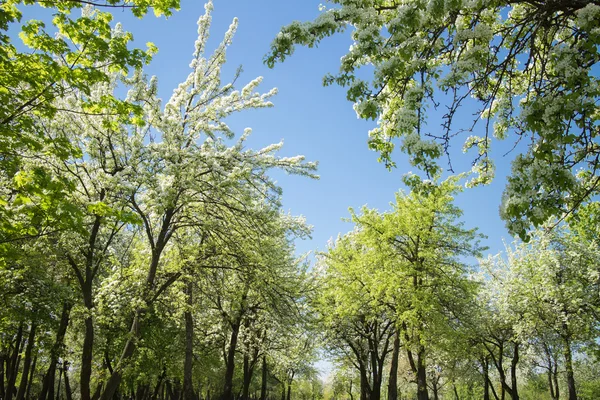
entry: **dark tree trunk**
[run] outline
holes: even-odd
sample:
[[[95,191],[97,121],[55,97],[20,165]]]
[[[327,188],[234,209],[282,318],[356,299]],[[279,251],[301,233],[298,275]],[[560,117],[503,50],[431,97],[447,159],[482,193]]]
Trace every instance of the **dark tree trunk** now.
[[[543,348],[546,355],[548,384],[551,398],[553,400],[559,400],[560,397],[559,392],[557,372],[557,363],[553,356],[551,348],[544,342]]]
[[[56,400],[60,400],[61,381],[62,377],[63,369],[61,368],[59,368],[59,376],[57,390],[56,396]]]
[[[419,350],[417,356],[417,400],[429,400],[428,390],[427,385],[427,380],[425,360],[425,350],[423,346],[419,346]]]
[[[140,332],[141,318],[146,309],[143,306],[135,311],[129,333],[129,337],[125,345],[120,358],[109,379],[101,396],[101,400],[111,400],[120,385],[122,377],[122,368],[124,363],[134,354],[136,347],[136,343],[139,338]],[[161,255],[170,237],[168,232],[174,212],[173,208],[165,211],[161,229],[156,239],[156,242],[152,251],[152,256],[146,280],[146,304],[148,307],[153,299],[150,296],[155,285],[155,279],[158,268]],[[174,282],[176,278],[167,282],[168,284],[163,285],[160,290],[166,290],[170,284]]]
[[[250,362],[250,358],[248,354],[244,354],[243,365],[243,384],[241,400],[249,400],[249,390],[253,374],[253,369]]]
[[[488,361],[486,358],[482,358],[480,362],[481,362],[483,374],[484,382],[484,389],[483,400],[490,400],[490,395],[489,374],[489,366]]]
[[[36,370],[37,358],[37,353],[34,357],[33,362],[31,368],[30,375],[26,391],[25,399],[29,400],[31,398],[30,396],[31,388],[34,376]]]
[[[86,307],[88,315],[85,319],[85,330],[81,361],[80,384],[80,392],[81,400],[91,400],[91,394],[90,385],[92,370],[94,331],[94,327],[92,313],[93,304],[91,279],[82,287],[85,308]]]
[[[14,351],[10,359],[10,363],[7,368],[8,376],[8,380],[6,388],[6,400],[12,399],[14,392],[15,385],[19,367],[20,359],[21,345],[22,343],[23,325],[22,322],[19,326],[16,337]]]
[[[193,303],[193,281],[190,279],[187,283],[186,289],[187,299],[187,309],[184,315],[185,321],[185,357],[184,370],[183,393],[183,400],[195,400],[192,377],[193,367],[193,322],[191,310]]]
[[[555,387],[555,392],[556,400],[559,400],[560,398],[560,391],[558,379],[558,365],[555,361],[553,372],[553,379]]]
[[[142,310],[136,310],[129,333],[129,337],[126,343],[118,364],[108,380],[100,398],[102,400],[111,400],[116,392],[121,382],[122,377],[121,372],[121,367],[122,363],[130,358],[134,353],[136,346],[136,341],[139,335],[139,323],[141,316]]]
[[[61,318],[57,332],[55,342],[50,352],[50,360],[48,368],[43,380],[42,390],[41,391],[38,399],[41,400],[53,399],[56,366],[63,346],[64,339],[69,322],[70,311],[72,306],[69,302],[64,302],[61,314]]]
[[[233,400],[233,381],[235,362],[235,352],[237,347],[237,343],[240,326],[239,320],[236,323],[232,324],[232,329],[229,348],[227,353],[226,368],[224,387],[222,395],[220,400]]]
[[[282,381],[282,389],[281,400],[286,400],[286,388],[285,383],[286,382]]]
[[[512,397],[512,400],[519,400],[518,390],[517,377],[517,365],[519,361],[519,343],[515,342],[513,346],[514,349],[513,356],[511,363],[511,384],[512,388],[510,393]]]
[[[149,385],[145,384],[140,384],[137,389],[135,395],[135,400],[144,400],[149,390]]]
[[[33,320],[30,327],[29,335],[27,340],[27,344],[22,374],[16,399],[18,400],[22,400],[24,399],[27,387],[32,358],[32,352],[35,342],[36,323]]]
[[[295,373],[295,370],[290,370],[288,371],[287,382],[287,399],[285,400],[291,400],[291,393],[292,385],[296,371]]]
[[[162,388],[163,380],[165,379],[166,373],[166,367],[163,366],[163,370],[157,381],[154,391],[152,395],[151,400],[157,400],[158,396],[161,391],[159,390]]]
[[[262,360],[262,370],[261,389],[260,400],[266,400],[267,394],[267,385],[268,373],[267,366],[266,355],[263,355]]]
[[[361,391],[360,400],[370,400],[370,390],[367,373],[365,364],[362,364],[360,370],[360,389]]]
[[[4,365],[5,363],[5,359],[8,363],[8,358],[5,353],[3,348],[2,353],[0,353],[0,399],[5,399],[5,387],[4,383],[5,379],[5,369]]]
[[[64,380],[65,390],[66,400],[72,400],[72,392],[69,380],[68,371],[68,362],[64,360],[63,366],[63,370]]]
[[[103,385],[103,383],[102,382],[98,382],[98,383],[95,390],[93,395],[92,396],[92,400],[98,400],[100,397],[102,391]]]
[[[569,400],[577,400],[576,387],[573,368],[572,356],[570,335],[568,333],[568,327],[566,323],[563,323],[563,333],[562,337],[563,341],[565,365],[567,381],[568,397]]]
[[[398,398],[397,382],[398,368],[400,341],[399,332],[396,332],[394,339],[393,347],[392,356],[389,375],[388,390],[388,400],[397,400]]]
[[[439,395],[438,391],[439,391],[437,380],[433,379],[432,382],[433,399],[435,400],[439,400]]]

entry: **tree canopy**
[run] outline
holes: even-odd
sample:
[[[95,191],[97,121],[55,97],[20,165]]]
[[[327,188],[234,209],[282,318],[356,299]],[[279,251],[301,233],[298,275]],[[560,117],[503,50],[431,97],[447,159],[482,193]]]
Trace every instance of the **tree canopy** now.
[[[284,27],[274,40],[265,61],[270,68],[292,54],[296,45],[313,47],[327,37],[350,28],[353,44],[341,60],[339,73],[324,77],[324,85],[337,84],[347,88],[347,99],[353,102],[358,118],[377,120],[377,127],[369,132],[369,147],[380,153],[380,158],[388,167],[395,165],[391,152],[397,144],[414,164],[432,176],[443,167],[439,159],[447,155],[447,169],[452,171],[451,146],[456,144],[456,136],[465,132],[469,134],[458,146],[473,154],[470,185],[487,184],[493,179],[495,166],[491,152],[493,139],[526,143],[523,152],[515,158],[505,191],[501,211],[511,233],[525,237],[530,226],[539,226],[549,218],[570,213],[597,193],[599,113],[598,106],[600,87],[596,67],[600,59],[599,51],[600,5],[595,1],[432,1],[335,0],[312,22],[294,22]],[[359,72],[362,67],[373,67],[368,81]],[[439,108],[442,119],[428,118],[430,111]]]

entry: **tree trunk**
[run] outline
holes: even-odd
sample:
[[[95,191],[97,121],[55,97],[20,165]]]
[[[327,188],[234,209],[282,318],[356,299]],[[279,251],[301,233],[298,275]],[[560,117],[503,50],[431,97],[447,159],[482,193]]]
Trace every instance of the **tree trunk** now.
[[[423,346],[419,346],[419,350],[417,356],[417,400],[429,400],[427,384],[427,380],[425,360],[425,350]]]
[[[400,347],[400,341],[399,332],[396,332],[394,339],[392,356],[389,375],[388,390],[388,400],[397,400],[398,398],[397,382],[398,368],[399,351]]]
[[[560,398],[560,391],[558,379],[558,364],[556,361],[554,364],[553,377],[553,379],[555,387],[555,392],[556,400],[559,400]]]
[[[220,400],[233,400],[233,381],[235,362],[235,354],[240,326],[239,320],[236,323],[232,324],[232,330],[230,339],[230,343],[227,355],[226,365],[226,369],[224,385],[223,393]]]
[[[26,391],[25,398],[25,399],[29,400],[30,398],[30,393],[33,380],[36,369],[37,359],[38,358],[37,353],[34,357],[32,365],[29,379]]]
[[[65,388],[66,400],[72,400],[72,392],[69,380],[68,373],[68,362],[64,360],[63,367],[63,371]]]
[[[250,364],[250,358],[248,354],[244,354],[243,367],[243,384],[241,400],[249,400],[249,390],[253,374],[253,369]]]
[[[439,400],[439,391],[438,384],[437,380],[433,379],[432,380],[432,386],[433,396],[434,400]]]
[[[80,392],[81,400],[91,400],[91,394],[90,385],[92,370],[94,331],[94,327],[92,313],[93,303],[91,281],[90,279],[82,288],[84,303],[88,313],[85,319],[85,328],[83,345],[81,362],[80,383]]]
[[[5,370],[4,366],[5,360],[9,360],[5,353],[3,348],[0,354],[0,399],[5,399],[5,387],[4,383],[5,377]],[[260,399],[263,400],[265,399]]]
[[[360,370],[360,387],[361,393],[360,400],[370,400],[370,390],[367,373],[366,368],[362,363]]]
[[[102,391],[103,385],[103,383],[102,382],[98,382],[95,390],[93,395],[92,396],[92,400],[99,400]]]
[[[17,335],[15,341],[15,348],[10,360],[10,363],[7,368],[8,376],[8,380],[6,390],[6,400],[12,399],[14,392],[15,385],[19,367],[20,359],[19,355],[21,350],[22,337],[23,331],[23,324],[21,323],[18,328]]]
[[[167,367],[163,366],[163,369],[157,381],[154,391],[152,395],[151,400],[157,400],[159,396],[160,390],[162,388],[163,380],[165,379],[166,373],[166,368]]]
[[[72,307],[71,303],[64,302],[61,314],[61,318],[57,332],[55,342],[50,352],[50,360],[48,368],[43,380],[42,389],[38,398],[40,400],[53,399],[56,366],[63,346],[64,339],[69,322],[70,311]]]
[[[452,387],[453,385],[453,391],[455,396],[455,400],[460,400],[460,399],[457,388],[454,382],[453,381]]]
[[[122,354],[117,365],[114,370],[109,379],[100,398],[102,400],[112,400],[112,399],[120,384],[122,376],[121,373],[122,364],[132,356],[135,350],[137,341],[139,334],[139,321],[141,317],[142,310],[136,310],[129,333],[129,337],[126,343]]]
[[[185,357],[184,370],[183,393],[184,400],[195,400],[192,377],[193,367],[193,322],[191,310],[193,303],[193,282],[190,278],[186,285],[187,303],[187,308],[184,315],[185,321]]]
[[[485,357],[480,360],[482,367],[484,382],[484,394],[483,400],[490,400],[490,395],[489,374],[489,366],[488,361]]]
[[[517,377],[517,365],[519,361],[519,343],[515,341],[514,348],[513,357],[511,363],[511,383],[512,387],[510,393],[512,397],[512,400],[519,400],[518,390]]]
[[[56,400],[60,400],[60,396],[61,382],[63,370],[62,368],[59,368],[59,376],[57,390],[56,396]]]
[[[137,309],[134,314],[128,340],[125,344],[122,354],[107,383],[100,400],[112,400],[113,397],[121,382],[123,364],[134,354],[136,347],[136,343],[139,338],[140,332],[141,318],[146,309],[142,307]],[[152,252],[152,256],[146,280],[146,287],[147,291],[145,294],[146,305],[149,306],[151,301],[150,296],[155,284],[155,279],[158,268],[161,255],[170,237],[167,232],[171,220],[173,216],[174,210],[170,209],[165,212],[161,229]],[[167,289],[168,285],[160,287],[162,291]]]
[[[567,378],[568,400],[577,400],[576,387],[573,368],[571,346],[570,340],[570,336],[565,332],[568,332],[568,327],[566,323],[563,323],[563,333],[562,337],[564,346],[564,353],[566,373]]]
[[[261,389],[260,400],[266,400],[267,394],[267,385],[268,373],[267,366],[266,355],[263,355],[262,364],[262,372]]]
[[[35,340],[36,324],[33,320],[30,327],[29,335],[27,340],[27,344],[22,374],[16,399],[19,400],[23,400],[26,392],[28,382],[29,374],[29,370],[31,365],[32,357],[32,351],[34,346]]]

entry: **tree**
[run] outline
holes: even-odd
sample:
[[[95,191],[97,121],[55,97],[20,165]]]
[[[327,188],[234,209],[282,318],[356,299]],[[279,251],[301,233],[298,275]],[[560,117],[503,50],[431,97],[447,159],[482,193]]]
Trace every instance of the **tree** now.
[[[212,8],[210,1],[200,21],[191,72],[164,107],[157,95],[157,80],[147,78],[139,68],[132,75],[110,65],[89,64],[103,79],[89,81],[86,87],[66,84],[69,90],[47,99],[38,107],[49,111],[26,114],[45,141],[58,144],[54,151],[41,151],[39,147],[14,146],[19,171],[2,175],[11,200],[3,204],[9,225],[0,227],[4,242],[0,284],[9,288],[6,304],[17,304],[19,295],[12,293],[12,270],[20,266],[46,268],[66,276],[60,283],[65,291],[75,290],[78,298],[73,305],[61,300],[52,302],[52,313],[62,315],[53,349],[39,358],[50,363],[41,398],[52,395],[56,362],[60,360],[59,381],[66,369],[62,350],[72,305],[76,317],[70,325],[74,327],[68,346],[73,371],[78,371],[81,399],[113,398],[118,391],[135,391],[135,397],[149,396],[152,383],[157,396],[161,387],[178,393],[183,369],[185,396],[193,397],[193,337],[185,342],[185,365],[169,359],[167,350],[180,349],[167,335],[180,332],[172,309],[190,308],[198,294],[192,284],[194,267],[217,258],[217,269],[239,268],[258,279],[290,279],[284,284],[273,284],[265,297],[276,298],[275,289],[294,288],[286,294],[297,300],[294,284],[301,280],[298,263],[293,261],[291,239],[309,233],[302,220],[281,213],[281,190],[267,174],[274,167],[289,173],[315,177],[316,163],[305,162],[303,157],[278,157],[281,142],[255,151],[245,147],[249,129],[234,142],[234,133],[223,120],[228,116],[241,110],[273,106],[269,99],[277,92],[257,93],[260,77],[235,91],[239,70],[231,83],[222,84],[221,70],[238,23],[235,19],[213,54],[205,55]],[[2,333],[1,361],[10,355],[9,392],[22,396],[19,386],[25,388],[34,350],[34,322],[10,316],[11,324]],[[194,327],[191,313],[185,313],[185,333],[193,335]],[[117,26],[107,34],[127,42],[128,35]],[[28,259],[43,245],[51,258]],[[120,85],[129,90],[126,98],[118,100],[114,90]],[[100,15],[86,9],[83,19]],[[109,113],[102,103],[106,100],[115,108]],[[36,280],[26,281],[27,288],[35,289]],[[185,280],[185,289],[169,290]],[[61,142],[69,143],[69,151],[60,150]],[[157,308],[168,311],[168,317],[159,316]],[[26,356],[20,365],[21,349]],[[36,300],[32,293],[26,301]],[[176,301],[182,292],[183,302]]]
[[[393,353],[392,365],[396,364],[401,340],[417,387],[417,398],[428,399],[427,372],[434,350],[452,342],[453,332],[461,328],[464,311],[475,291],[475,284],[467,279],[468,266],[458,258],[476,256],[484,249],[479,244],[476,229],[467,229],[458,221],[462,211],[452,204],[454,194],[460,190],[455,177],[441,182],[422,181],[414,175],[405,179],[414,188],[410,194],[398,193],[391,211],[384,213],[363,206],[360,215],[351,210],[352,220],[358,225],[354,231],[338,239],[324,257],[324,293],[320,312],[328,318],[334,318],[333,335],[339,339],[345,339],[356,360],[355,364],[361,373],[361,386],[370,388],[369,394],[360,397],[378,399],[382,379],[382,368],[387,355]],[[367,379],[365,371],[372,371],[372,380]],[[397,364],[389,370],[395,375]],[[439,386],[434,384],[434,397]]]
[[[84,102],[78,111],[90,115],[110,115],[124,123],[133,115],[140,115],[140,109],[108,92],[101,97],[94,97],[91,92],[95,85],[110,82],[112,73],[127,73],[148,63],[157,49],[149,42],[147,50],[128,48],[133,38],[131,34],[111,27],[112,15],[100,8],[128,8],[138,17],[143,17],[151,7],[157,16],[170,14],[179,7],[179,0],[124,1],[114,0],[102,2],[76,0],[65,2],[21,0],[4,1],[0,9],[0,102],[4,105],[0,111],[0,180],[2,188],[0,192],[0,244],[13,240],[47,234],[60,228],[64,215],[55,215],[54,210],[62,207],[61,198],[72,189],[42,166],[24,167],[22,163],[24,154],[53,154],[65,161],[71,156],[77,157],[79,149],[71,145],[68,136],[57,134],[49,136],[43,121],[51,121],[58,113],[73,112],[55,100],[75,94]],[[33,4],[49,8],[53,11],[52,27],[48,29],[43,21],[29,20],[21,27],[20,38],[31,51],[21,51],[12,42],[7,30],[20,22],[22,15],[19,7]],[[28,212],[15,214],[14,209],[30,199],[44,207],[29,207]],[[80,11],[82,16],[74,16]]]
[[[584,241],[571,233],[564,226],[551,232],[537,231],[530,244],[522,244],[508,252],[511,278],[506,284],[514,305],[512,308],[522,316],[516,324],[516,329],[525,341],[528,337],[537,339],[543,350],[542,355],[546,360],[550,393],[558,397],[555,371],[559,353],[562,357],[562,364],[566,372],[567,390],[569,400],[577,400],[577,390],[574,371],[575,348],[588,343],[593,343],[598,336],[597,327],[597,296],[592,289],[596,283],[596,271],[600,254],[595,244]]]
[[[534,0],[492,2],[353,0],[332,0],[336,6],[324,10],[314,22],[294,22],[284,27],[274,40],[265,61],[269,67],[293,54],[295,44],[314,47],[323,39],[351,27],[354,43],[341,61],[339,74],[324,77],[324,85],[335,83],[348,88],[347,95],[360,118],[378,120],[378,126],[369,133],[369,147],[379,152],[388,167],[393,166],[392,153],[398,138],[402,150],[409,156],[411,163],[431,174],[440,169],[439,158],[448,155],[448,169],[453,170],[449,155],[453,138],[463,131],[474,133],[464,140],[464,151],[474,150],[472,184],[489,183],[494,176],[494,164],[490,152],[492,140],[510,137],[517,143],[526,138],[531,138],[524,153],[517,156],[505,190],[501,214],[512,233],[525,237],[529,226],[538,226],[554,215],[561,217],[572,212],[598,192],[599,150],[597,140],[598,133],[600,84],[595,67],[600,59],[599,45],[600,5],[596,0],[543,2]],[[443,105],[445,113],[441,121],[427,121],[427,110]],[[461,105],[476,109],[473,120],[465,123]],[[371,83],[359,77],[361,67],[373,67]],[[475,132],[476,125],[484,125]]]

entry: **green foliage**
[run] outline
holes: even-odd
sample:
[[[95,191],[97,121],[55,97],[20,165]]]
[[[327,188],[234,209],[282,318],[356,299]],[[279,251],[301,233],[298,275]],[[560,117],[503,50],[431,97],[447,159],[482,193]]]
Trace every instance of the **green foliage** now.
[[[449,150],[457,135],[466,131],[474,134],[464,140],[463,152],[474,152],[471,185],[487,184],[493,179],[495,167],[490,153],[493,140],[510,137],[517,143],[527,137],[529,141],[526,150],[515,159],[505,192],[501,212],[511,232],[525,238],[530,227],[538,227],[550,217],[572,212],[598,192],[597,138],[600,116],[597,105],[600,94],[600,82],[598,78],[600,5],[592,1],[547,3],[543,2],[477,1],[468,2],[435,0],[395,2],[384,0],[359,1],[351,0],[334,0],[331,8],[323,7],[321,15],[311,22],[294,22],[282,28],[274,40],[264,62],[270,67],[291,55],[296,45],[314,47],[324,38],[349,29],[354,43],[341,59],[339,73],[325,77],[324,85],[337,84],[347,88],[347,98],[353,102],[358,118],[377,120],[378,126],[369,132],[369,147],[381,154],[380,158],[388,167],[393,166],[392,151],[398,143],[411,162],[431,175],[440,170],[439,158],[444,155],[450,157]],[[427,120],[428,111],[441,104],[448,108],[441,121]],[[372,68],[371,82],[364,80],[359,72],[362,67]],[[463,107],[476,117],[464,124]]]

